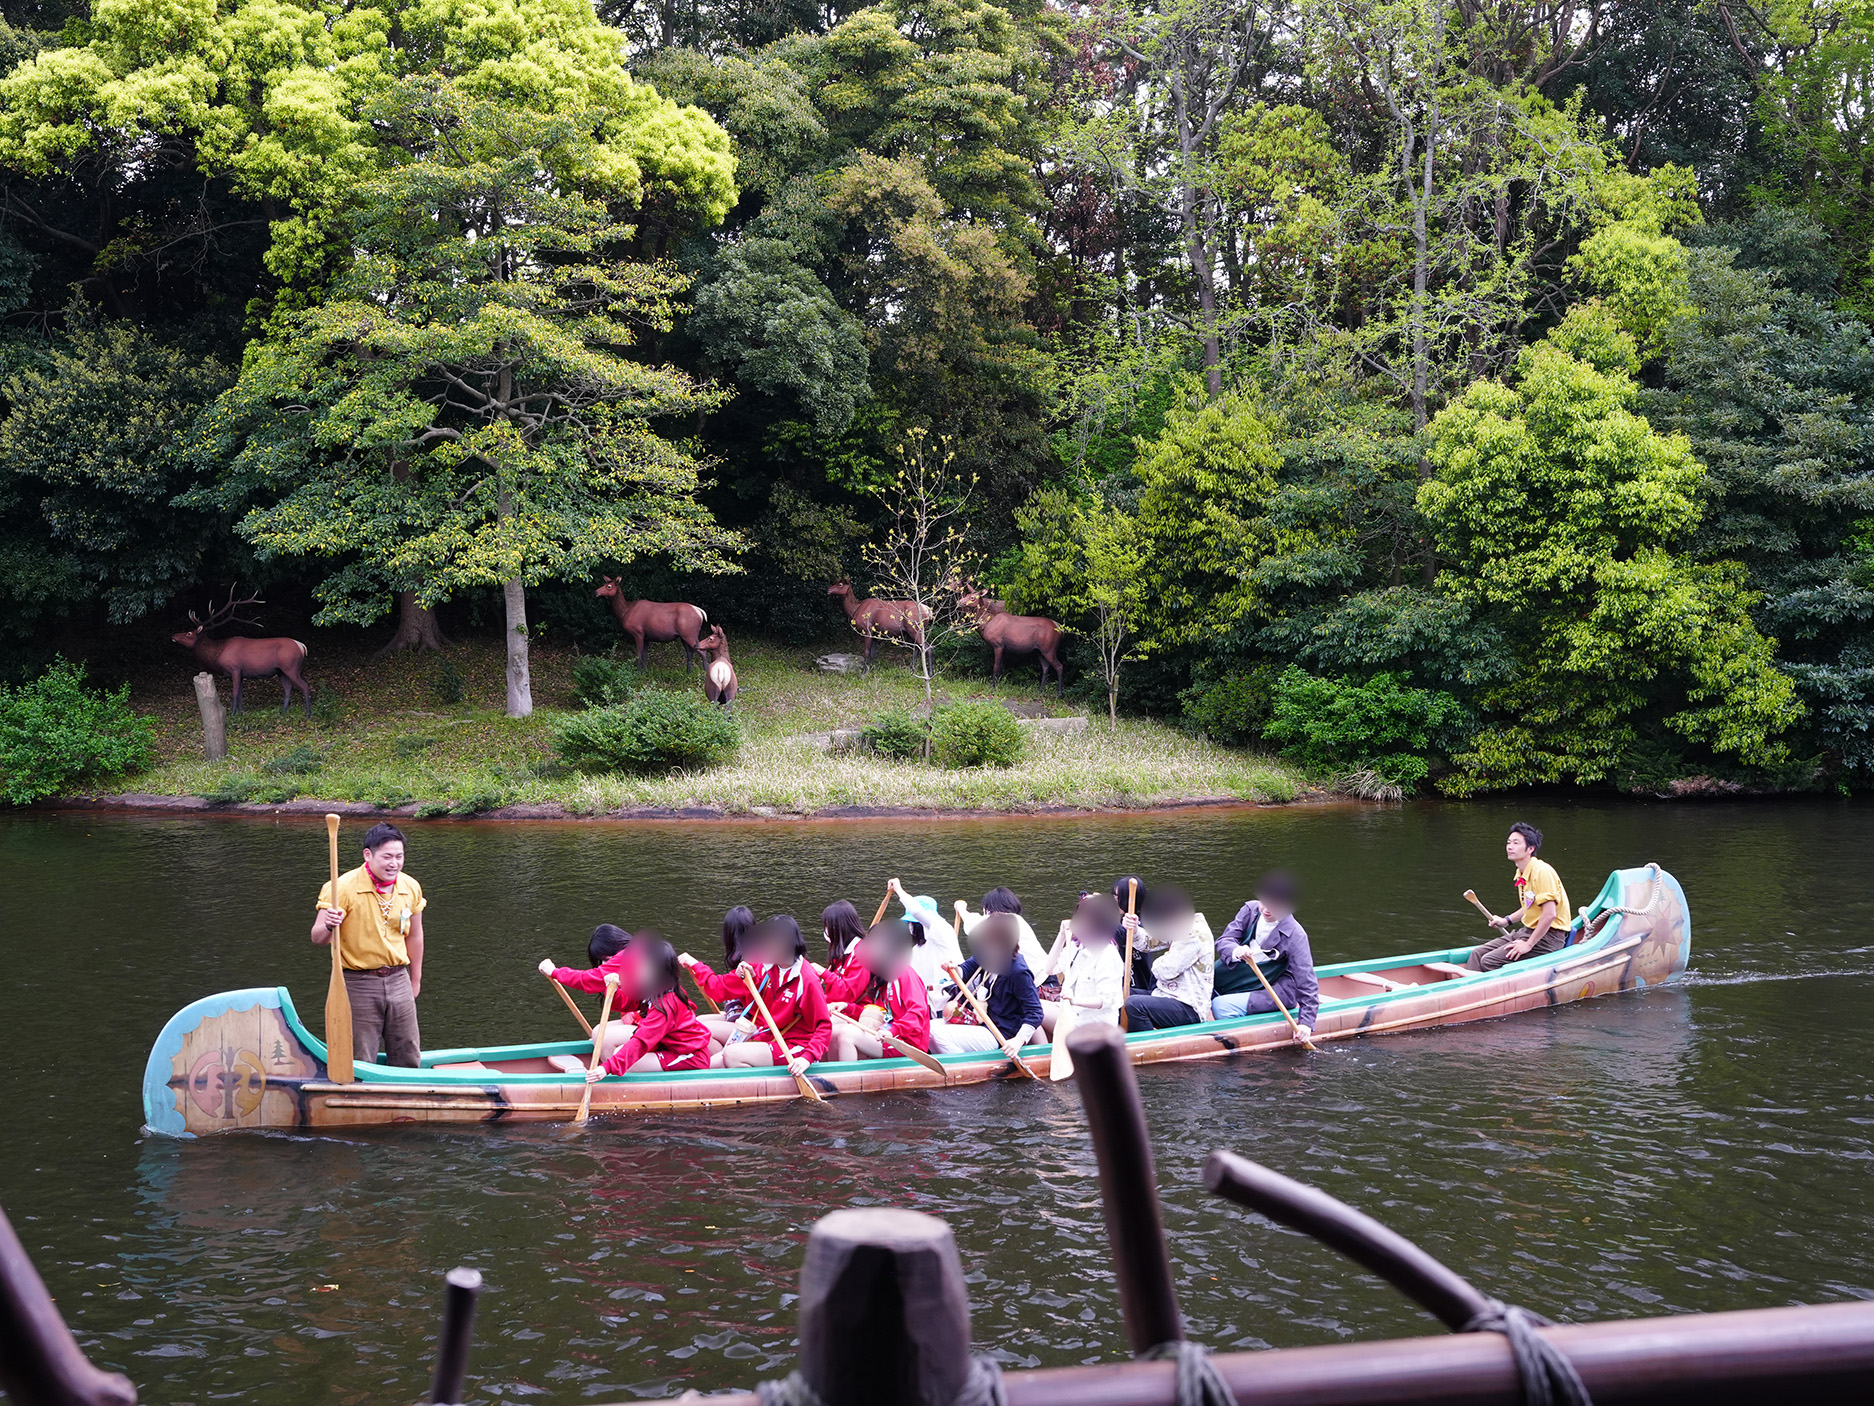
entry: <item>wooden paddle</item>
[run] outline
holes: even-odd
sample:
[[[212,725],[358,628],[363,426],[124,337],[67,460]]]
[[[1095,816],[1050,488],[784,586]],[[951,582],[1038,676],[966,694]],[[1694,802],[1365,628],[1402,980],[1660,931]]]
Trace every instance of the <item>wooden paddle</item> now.
[[[1122,1031],[1129,1031],[1129,1018],[1124,1003],[1129,1000],[1132,985],[1134,949],[1136,926],[1128,926],[1123,979],[1122,1004],[1119,1015],[1119,1024]],[[1136,916],[1137,878],[1128,878],[1127,917]]]
[[[895,878],[888,882],[888,887],[876,911],[872,926],[876,927],[882,922],[890,903],[892,894],[898,882]]]
[[[741,972],[742,979],[771,1034],[781,1058],[786,1059],[789,1047],[778,1025],[754,981],[746,972]],[[803,1096],[818,1104],[826,1102],[805,1074],[792,1075]]]
[[[680,969],[689,976],[693,988],[698,998],[709,1014],[720,1015],[722,1010],[718,1004],[711,999],[701,986],[700,982],[689,968],[679,963]]]
[[[608,1022],[613,999],[618,989],[619,980],[616,974],[608,972],[605,979],[606,989],[599,1023],[593,1032],[591,1060],[588,1069],[588,1074],[599,1067],[602,1053],[603,1032]],[[589,1119],[590,1102],[593,1084],[587,1081],[574,1121],[575,1125],[584,1125]]]
[[[1290,1028],[1294,1038],[1311,1051],[1317,1049],[1311,1038],[1303,1037],[1298,1023],[1273,990],[1271,984],[1252,958],[1248,963],[1269,996],[1283,1016]]]
[[[944,1066],[933,1056],[883,1029],[871,1030],[858,1021],[838,1011],[830,1011],[833,1019],[865,1033],[874,1035],[904,1056],[913,1060],[941,1076],[945,1075]]]
[[[593,1029],[567,991],[549,975],[547,979],[564,1002],[588,1037],[593,1036]]]
[[[1474,891],[1467,889],[1464,893],[1464,898],[1472,904],[1493,927],[1495,924],[1495,916],[1490,911],[1479,899]]]
[[[986,1007],[977,992],[964,981],[959,967],[953,964],[945,964],[943,969],[958,987],[960,992],[969,1002],[983,1027],[996,1036],[1004,1053],[1027,1078],[1039,1080],[1039,1076],[1031,1069],[1007,1040],[1001,1038],[999,1029],[992,1020]]]
[[[333,929],[330,934],[331,968],[325,1014],[328,1077],[333,1083],[346,1084],[354,1081],[352,1014],[342,964],[340,929]],[[341,908],[338,891],[339,879],[338,837],[340,816],[328,812],[324,817],[328,835],[331,908]]]

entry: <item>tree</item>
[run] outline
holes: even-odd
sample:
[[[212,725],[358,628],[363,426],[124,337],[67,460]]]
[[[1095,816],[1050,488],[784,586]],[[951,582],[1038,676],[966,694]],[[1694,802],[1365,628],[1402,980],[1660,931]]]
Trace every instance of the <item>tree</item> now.
[[[641,329],[667,329],[681,279],[667,269],[621,257],[632,232],[606,208],[622,191],[597,139],[604,122],[579,109],[541,114],[481,98],[454,80],[427,78],[400,83],[373,115],[410,155],[363,187],[352,236],[356,257],[327,302],[290,318],[250,353],[239,383],[209,416],[209,449],[234,454],[224,497],[259,500],[240,528],[265,554],[320,554],[341,564],[321,585],[322,619],[368,621],[383,611],[389,591],[413,590],[426,606],[470,585],[500,584],[506,609],[508,715],[530,713],[525,586],[659,551],[697,569],[730,569],[721,552],[736,544],[694,499],[698,469],[691,456],[650,429],[652,419],[703,412],[721,398],[678,372],[628,358]]]
[[[878,590],[890,598],[909,602],[920,623],[912,641],[928,704],[933,700],[934,644],[959,628],[963,617],[958,599],[972,564],[964,526],[974,483],[957,475],[954,453],[940,437],[933,445],[929,433],[917,427],[907,431],[897,450],[899,466],[891,481],[871,490],[886,512],[882,535],[862,550]]]

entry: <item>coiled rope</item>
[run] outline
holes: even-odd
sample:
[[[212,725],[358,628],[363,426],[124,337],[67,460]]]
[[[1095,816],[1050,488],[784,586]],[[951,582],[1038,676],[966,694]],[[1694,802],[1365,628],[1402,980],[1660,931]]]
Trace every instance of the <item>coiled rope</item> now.
[[[1008,1406],[999,1363],[984,1355],[972,1355],[970,1376],[949,1406]],[[799,1372],[795,1371],[782,1380],[758,1383],[756,1393],[761,1406],[825,1406],[824,1401]]]
[[[1535,1330],[1553,1324],[1538,1314],[1491,1299],[1486,1308],[1464,1325],[1460,1332],[1499,1332],[1508,1338],[1527,1406],[1591,1406],[1590,1396],[1568,1357]]]
[[[1177,1360],[1175,1406],[1237,1406],[1233,1394],[1210,1358],[1207,1349],[1198,1343],[1185,1340],[1160,1344],[1141,1355],[1144,1360]]]

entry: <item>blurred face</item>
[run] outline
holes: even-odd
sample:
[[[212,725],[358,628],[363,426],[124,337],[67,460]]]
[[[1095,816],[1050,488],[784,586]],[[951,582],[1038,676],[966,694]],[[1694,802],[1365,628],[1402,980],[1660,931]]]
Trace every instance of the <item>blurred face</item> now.
[[[654,943],[633,943],[626,951],[635,991],[642,994],[656,991],[665,984],[665,978],[657,959],[659,954],[653,950]]]
[[[1263,913],[1277,922],[1291,915],[1293,909],[1279,897],[1273,897],[1258,893],[1257,897]]]
[[[901,974],[909,962],[910,947],[899,935],[877,930],[864,937],[858,945],[866,968],[882,980],[889,983]]]
[[[375,850],[363,850],[364,865],[378,883],[392,883],[403,870],[405,859],[405,846],[403,841],[393,839],[385,842]]]
[[[1506,839],[1506,856],[1513,864],[1520,865],[1532,857],[1533,852],[1524,836],[1518,832],[1511,832]]]
[[[980,926],[970,942],[971,953],[982,967],[999,976],[1011,968],[1015,954],[1015,946],[999,925]]]

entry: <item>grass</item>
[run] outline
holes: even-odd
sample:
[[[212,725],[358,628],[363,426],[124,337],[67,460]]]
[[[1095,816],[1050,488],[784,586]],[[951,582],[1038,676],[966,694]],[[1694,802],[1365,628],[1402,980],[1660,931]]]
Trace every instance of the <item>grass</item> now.
[[[133,784],[143,793],[273,803],[304,797],[409,809],[421,816],[474,814],[507,805],[560,805],[571,813],[595,815],[637,808],[708,808],[730,813],[808,813],[838,806],[1018,810],[1055,806],[1121,808],[1201,800],[1287,801],[1310,789],[1297,771],[1280,761],[1214,745],[1152,720],[1125,719],[1114,732],[1097,716],[1084,733],[1029,732],[1026,756],[1015,768],[950,770],[858,753],[828,754],[806,735],[856,727],[892,707],[922,707],[924,685],[888,651],[869,675],[822,674],[812,667],[817,649],[791,649],[738,639],[734,653],[742,691],[734,709],[745,736],[738,760],[700,773],[647,778],[579,775],[556,760],[552,719],[574,709],[571,649],[536,644],[532,657],[535,713],[523,721],[503,716],[503,661],[495,641],[457,642],[443,656],[406,654],[379,661],[341,636],[316,642],[307,671],[317,695],[314,718],[279,712],[272,682],[245,686],[246,713],[230,718],[228,759],[204,760],[187,662],[178,660],[132,680],[132,703],[158,720],[158,764]],[[647,681],[701,692],[695,674],[686,683],[678,646],[653,646]],[[1005,679],[998,696],[1036,711],[1076,712],[1034,686]],[[939,702],[988,696],[987,678],[945,678],[937,686]]]

